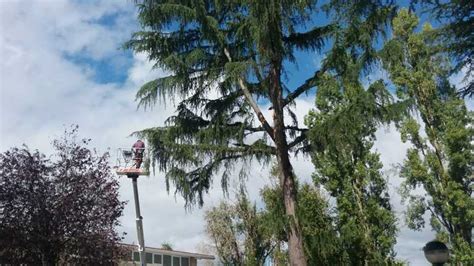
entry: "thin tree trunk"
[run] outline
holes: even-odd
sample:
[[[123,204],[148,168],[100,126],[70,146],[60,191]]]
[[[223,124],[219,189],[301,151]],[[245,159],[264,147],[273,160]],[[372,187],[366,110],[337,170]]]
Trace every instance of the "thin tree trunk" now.
[[[288,243],[290,262],[291,265],[298,266],[306,266],[307,264],[304,252],[302,235],[296,213],[296,187],[295,178],[289,156],[289,150],[284,127],[283,99],[280,84],[280,72],[277,68],[273,68],[271,74],[273,77],[273,83],[270,89],[270,96],[274,111],[274,115],[273,119],[274,123],[274,139],[277,152],[276,154],[280,176],[280,184],[282,187],[285,212],[289,220]]]

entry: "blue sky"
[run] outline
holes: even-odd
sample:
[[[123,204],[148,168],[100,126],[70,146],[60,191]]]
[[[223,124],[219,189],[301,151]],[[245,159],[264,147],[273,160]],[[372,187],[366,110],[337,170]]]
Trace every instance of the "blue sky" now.
[[[0,151],[4,151],[10,147],[24,143],[31,147],[47,153],[51,152],[50,141],[61,134],[67,125],[78,124],[82,135],[93,139],[92,145],[104,152],[111,151],[113,155],[116,148],[128,146],[135,140],[128,135],[137,130],[163,124],[164,120],[173,113],[173,104],[159,104],[151,111],[137,110],[134,94],[144,82],[165,75],[161,69],[152,70],[152,65],[143,54],[133,54],[120,48],[137,29],[136,11],[131,1],[71,1],[63,0],[23,1],[6,0],[0,2],[0,103]],[[196,210],[191,213],[185,213],[182,199],[169,195],[164,188],[163,172],[144,179],[139,181],[146,242],[149,246],[158,246],[164,242],[170,242],[179,250],[208,252],[208,242],[204,233],[203,210]],[[392,166],[402,161],[407,145],[400,142],[399,134],[390,126],[377,131],[378,140],[375,147],[381,154],[381,159],[390,178],[392,202],[401,220],[404,209],[395,190],[400,182],[399,178],[389,172]],[[396,248],[399,258],[409,261],[413,265],[427,265],[420,250],[424,243],[433,238],[434,234],[429,229],[418,232],[409,231],[400,219],[401,230]],[[290,88],[312,75],[323,56],[314,53],[298,53],[299,69],[291,67],[288,75]],[[253,165],[257,171],[248,181],[250,195],[257,200],[259,188],[268,183],[268,169]],[[127,204],[120,230],[128,233],[124,240],[129,243],[135,241],[134,213],[132,204]],[[298,176],[308,181],[314,169],[308,158],[294,158],[293,163]],[[297,100],[296,113],[300,122],[313,105],[313,95]],[[216,179],[211,194],[206,197],[206,208],[216,204],[222,199],[222,192]],[[121,196],[123,200],[132,201],[131,185],[126,180],[121,180]],[[383,72],[374,72],[371,78],[385,77]],[[452,80],[456,83],[461,83],[462,75],[456,75]]]
[[[132,51],[123,48],[121,43],[116,43],[116,47],[110,47],[116,51],[114,58],[110,56],[103,58],[98,58],[94,57],[90,54],[81,51],[67,52],[64,53],[64,58],[76,65],[86,68],[91,69],[93,73],[92,79],[96,82],[101,84],[112,83],[124,84],[127,79],[127,70],[133,65],[133,56]],[[88,22],[92,24],[100,25],[112,31],[120,27],[120,17],[129,17],[131,13],[123,10],[111,10],[110,13],[106,13],[102,16],[96,19],[92,19]],[[128,33],[128,37],[131,37],[131,30],[140,28],[136,20],[131,20],[126,31]],[[121,38],[122,42],[127,39]],[[127,37],[126,33],[123,37]]]
[[[122,45],[128,38],[124,38],[122,43],[116,43],[114,56],[110,56],[98,58],[84,51],[65,52],[63,56],[67,60],[74,64],[91,71],[92,75],[92,80],[100,84],[114,83],[123,84],[127,81],[127,70],[133,65],[133,55],[131,51],[123,48]],[[331,46],[331,41],[327,41],[320,51],[309,52],[301,51],[295,51],[296,63],[286,62],[286,78],[283,80],[290,89],[298,87],[305,80],[311,77],[320,66],[325,54]],[[107,11],[101,16],[90,20],[88,23],[99,25],[112,30],[120,27],[120,18],[130,16],[130,11],[126,10],[116,10],[112,9]],[[316,13],[308,24],[307,29],[315,25],[321,26],[326,25],[331,22],[330,17],[322,11]],[[427,22],[437,26],[439,22],[431,19],[427,13],[419,13],[420,19],[420,28],[423,23]],[[140,28],[137,20],[131,20],[127,27],[126,33],[131,37],[132,32]],[[400,7],[408,8],[410,1],[397,1]],[[327,2],[322,0],[318,5],[318,9]],[[77,3],[87,3],[87,1],[77,1]],[[382,42],[378,41],[377,45],[379,48]],[[374,75],[377,75],[378,70],[376,68]]]

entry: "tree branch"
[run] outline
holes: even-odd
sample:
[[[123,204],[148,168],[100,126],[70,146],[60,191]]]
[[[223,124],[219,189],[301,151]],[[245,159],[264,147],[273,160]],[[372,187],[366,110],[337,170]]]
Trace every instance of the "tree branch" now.
[[[303,142],[307,139],[307,137],[305,133],[303,132],[301,135],[296,138],[291,142],[288,144],[288,148],[290,149]]]
[[[287,126],[283,129],[288,130],[292,130],[296,131],[305,132],[309,129],[305,128],[301,128],[296,126]]]
[[[325,39],[328,38],[333,31],[336,30],[337,26],[336,24],[328,24],[328,25],[317,27],[315,27],[310,30],[306,32],[301,32],[293,33],[288,36],[283,37],[283,41],[291,47],[295,47],[302,50],[320,50],[324,45]]]
[[[238,78],[238,80],[240,87],[243,92],[245,97],[246,97],[248,103],[249,103],[256,114],[259,120],[267,133],[269,134],[273,141],[275,141],[275,138],[273,133],[273,129],[269,124],[265,118],[259,107],[253,98],[243,79],[242,78]],[[225,49],[224,47],[224,52],[229,62],[233,62],[229,52],[226,47]]]
[[[264,147],[269,150],[269,153],[275,155],[276,155],[276,148],[272,146],[266,145]],[[233,143],[233,145],[235,145],[237,147],[247,148],[251,148],[253,146],[251,145],[240,143]]]
[[[287,96],[284,100],[283,103],[283,107],[284,107],[298,97],[303,93],[307,92],[307,91],[316,86],[316,82],[318,78],[320,73],[322,73],[321,69],[320,71],[316,71],[314,75],[310,78],[306,80],[303,84],[289,94]]]

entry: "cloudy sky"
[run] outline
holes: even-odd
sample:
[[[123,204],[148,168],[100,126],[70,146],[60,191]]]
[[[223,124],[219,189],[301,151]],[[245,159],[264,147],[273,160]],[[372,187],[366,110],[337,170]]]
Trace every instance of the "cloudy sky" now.
[[[68,1],[64,0],[24,1],[2,0],[0,4],[0,152],[12,146],[25,143],[30,147],[47,153],[51,151],[50,141],[61,134],[65,128],[72,124],[79,124],[81,136],[93,138],[92,145],[102,151],[110,151],[114,154],[117,147],[129,147],[135,139],[128,137],[131,132],[153,126],[162,125],[166,117],[172,114],[173,105],[159,106],[150,111],[138,110],[134,98],[135,92],[144,82],[164,74],[158,70],[153,70],[144,55],[135,55],[120,48],[122,43],[130,38],[131,33],[139,28],[135,20],[136,11],[131,1]],[[157,173],[153,176],[139,179],[140,198],[144,220],[146,246],[158,246],[164,242],[172,243],[176,250],[203,251],[200,247],[205,241],[202,209],[186,213],[181,199],[165,191],[163,173]],[[421,247],[435,236],[430,230],[415,232],[405,229],[402,218],[399,223],[401,227],[396,248],[399,258],[408,261],[412,265],[427,265],[422,254]],[[400,142],[398,134],[391,128],[379,129],[376,149],[380,152],[387,174],[392,166],[402,161],[407,145]],[[135,241],[135,222],[133,205],[128,203],[120,230],[127,233],[125,241],[131,243]],[[248,179],[250,195],[256,199],[260,188],[267,183],[268,169],[260,169]],[[293,158],[297,175],[308,181],[313,170],[312,164],[306,158]],[[400,198],[394,189],[401,181],[394,175],[389,178],[392,188],[391,193],[397,214],[401,219],[404,208],[400,203]],[[297,101],[297,112],[301,120],[313,105],[312,97]],[[206,200],[206,207],[214,205],[222,198],[219,182],[215,182],[213,190]],[[129,180],[121,179],[121,199],[132,202],[132,189]],[[316,55],[305,61],[316,64],[320,61]],[[457,76],[452,81],[460,83],[461,77]]]

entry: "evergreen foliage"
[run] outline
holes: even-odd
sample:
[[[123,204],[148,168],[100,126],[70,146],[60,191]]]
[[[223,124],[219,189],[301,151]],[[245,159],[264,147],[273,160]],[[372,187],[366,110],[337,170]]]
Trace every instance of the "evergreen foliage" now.
[[[270,5],[264,2],[240,1],[178,1],[171,3],[156,1],[139,1],[140,20],[145,30],[136,33],[127,46],[137,52],[146,52],[158,66],[173,74],[145,84],[136,95],[142,107],[151,107],[158,99],[179,98],[176,115],[167,119],[167,128],[153,128],[142,132],[151,144],[159,169],[167,171],[167,179],[174,182],[179,193],[186,199],[188,204],[203,204],[202,195],[209,188],[212,176],[219,169],[230,169],[237,161],[244,162],[249,158],[256,159],[261,163],[267,163],[276,152],[276,147],[268,143],[275,138],[273,129],[260,112],[256,114],[262,125],[256,125],[254,109],[255,98],[270,99],[269,91],[271,86],[269,69],[274,63],[281,69],[283,60],[293,58],[293,52],[297,47],[315,50],[321,48],[332,26],[316,27],[307,32],[297,32],[295,27],[301,27],[308,21],[311,9],[316,4],[311,1],[301,1],[295,4],[290,1],[276,2]],[[295,150],[304,146],[302,139],[304,130],[295,125],[282,129],[288,136],[299,137],[298,141],[287,143],[289,149]],[[278,109],[290,111],[289,106],[296,96],[314,86],[310,86],[283,98],[284,88],[279,88],[281,105]],[[225,185],[230,171],[224,171],[222,179]],[[278,57],[278,62],[271,63],[272,57]],[[279,28],[275,30],[267,30],[266,26]],[[246,89],[251,98],[244,96]],[[275,40],[269,48],[271,38]],[[238,84],[243,83],[245,90]],[[272,106],[275,111],[278,106]]]
[[[290,153],[301,151],[307,152],[309,147],[305,128],[299,127],[292,109],[297,97],[315,87],[320,71],[315,69],[313,76],[294,89],[287,87],[282,80],[287,63],[295,62],[295,51],[309,52],[320,51],[328,38],[337,34],[352,33],[347,42],[356,41],[359,45],[352,52],[365,54],[364,61],[369,63],[373,55],[372,42],[384,28],[384,23],[393,11],[390,1],[331,1],[322,7],[335,21],[326,25],[313,25],[311,19],[321,11],[314,0],[290,1],[283,0],[267,1],[240,0],[236,1],[217,0],[179,1],[160,1],[142,0],[137,2],[139,17],[143,30],[136,33],[125,46],[137,52],[145,52],[150,60],[171,75],[148,82],[136,93],[139,104],[145,108],[152,107],[158,100],[172,98],[178,101],[176,114],[168,119],[166,127],[148,129],[141,132],[150,143],[154,161],[159,169],[166,172],[166,180],[175,184],[177,193],[183,196],[188,207],[203,204],[203,194],[209,190],[214,175],[222,172],[222,187],[226,190],[229,175],[237,163],[243,163],[241,174],[245,175],[245,164],[255,159],[262,164],[268,163],[272,157],[277,161],[285,213],[289,218],[288,242],[291,264],[306,266],[303,250],[301,231],[296,215],[297,201],[295,178],[290,160]],[[273,111],[273,116],[270,122],[264,117],[256,100],[269,103]],[[345,58],[333,58],[326,61],[334,64]],[[344,32],[337,29],[349,26],[352,30]],[[291,122],[285,122],[285,114],[289,115]]]
[[[431,215],[431,227],[438,232],[438,238],[451,244],[454,253],[453,261],[467,263],[474,261],[474,250],[472,246],[472,232],[474,224],[474,201],[472,197],[474,156],[473,149],[473,113],[467,111],[464,101],[457,96],[454,88],[447,80],[449,65],[441,52],[442,47],[433,36],[434,31],[429,24],[423,25],[423,30],[418,33],[414,31],[418,24],[418,17],[406,10],[402,10],[393,21],[393,39],[386,43],[382,53],[384,65],[397,88],[397,96],[401,99],[412,99],[415,111],[411,116],[406,116],[399,125],[403,141],[411,143],[413,147],[408,150],[406,159],[401,169],[401,174],[405,179],[403,192],[411,204],[407,214],[408,225],[412,228],[418,229],[424,226],[423,216],[427,211]],[[419,187],[423,188],[426,194],[410,193]]]
[[[437,30],[437,35],[441,38],[442,44],[445,50],[455,57],[456,65],[453,72],[464,70],[466,71],[465,79],[470,82],[460,91],[462,96],[474,97],[474,1],[466,0],[451,0],[447,1],[433,0],[419,0],[411,2],[415,3],[420,2],[427,6],[431,14],[444,25]]]
[[[304,246],[309,265],[347,265],[349,261],[344,251],[336,230],[334,221],[331,215],[327,201],[318,188],[308,184],[299,185],[298,196],[298,217],[301,224]],[[277,242],[272,257],[276,262],[277,265],[286,265],[287,257],[284,253],[281,243],[286,242],[286,235],[285,231],[287,227],[288,219],[285,219],[284,212],[284,206],[280,199],[282,192],[280,187],[265,187],[261,192],[262,197],[265,204],[265,208],[263,212],[265,227]]]

